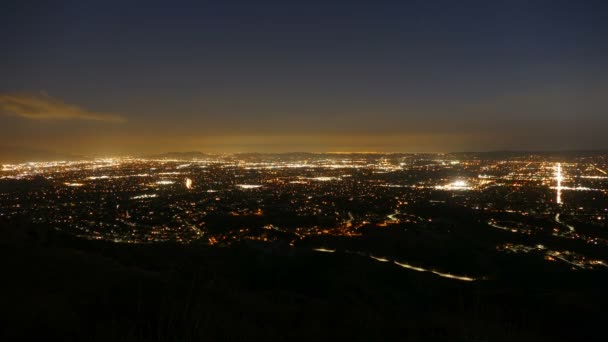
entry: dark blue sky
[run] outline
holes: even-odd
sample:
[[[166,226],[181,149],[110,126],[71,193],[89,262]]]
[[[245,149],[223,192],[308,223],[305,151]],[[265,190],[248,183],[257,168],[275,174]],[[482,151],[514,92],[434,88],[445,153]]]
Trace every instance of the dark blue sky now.
[[[24,148],[46,148],[63,153],[131,153],[168,150],[239,151],[339,150],[434,151],[508,149],[549,149],[608,148],[608,138],[603,132],[608,126],[608,3],[601,1],[246,1],[153,2],[103,1],[18,1],[4,6],[0,18],[0,39],[4,44],[0,60],[0,145]]]

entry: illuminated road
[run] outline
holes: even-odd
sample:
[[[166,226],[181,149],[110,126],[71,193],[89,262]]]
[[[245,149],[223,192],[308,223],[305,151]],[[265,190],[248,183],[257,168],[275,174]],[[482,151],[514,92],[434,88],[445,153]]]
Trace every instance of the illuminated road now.
[[[563,179],[562,172],[561,163],[557,163],[556,178],[557,185],[556,187],[557,191],[556,200],[557,204],[562,204],[562,196],[561,198],[562,190],[562,186],[561,184]]]
[[[400,215],[401,213],[399,211],[395,210],[396,211],[392,214],[385,216],[391,221],[398,221],[398,218],[397,220],[396,215]]]
[[[333,249],[320,248],[317,248],[313,249],[314,251],[328,253],[333,253],[337,250]]]
[[[554,218],[555,222],[559,224],[568,228],[570,232],[571,233],[575,232],[575,227],[564,222],[560,220],[560,213],[556,214]]]
[[[437,270],[428,269],[416,266],[403,262],[398,262],[393,260],[392,263],[403,268],[404,268],[420,272],[428,272],[444,278],[469,282],[479,280],[479,278],[475,278],[436,271]],[[384,263],[391,262],[388,258],[369,255],[368,257],[373,260]],[[326,253],[334,253],[337,251],[334,249],[320,248],[315,248],[314,251]],[[351,254],[355,254],[365,256],[365,254],[360,252],[354,252],[346,251],[346,253]]]
[[[348,213],[348,218],[349,216],[348,220],[345,221],[345,224],[348,226],[352,225],[353,220],[354,222],[354,217],[350,211]]]
[[[605,175],[608,175],[608,173],[605,171],[601,169],[595,165],[594,164],[595,169]]]
[[[518,230],[514,230],[510,228],[503,226],[498,225],[492,222],[493,221],[488,221],[487,224],[494,228],[500,229],[503,230],[512,232],[516,232]]]

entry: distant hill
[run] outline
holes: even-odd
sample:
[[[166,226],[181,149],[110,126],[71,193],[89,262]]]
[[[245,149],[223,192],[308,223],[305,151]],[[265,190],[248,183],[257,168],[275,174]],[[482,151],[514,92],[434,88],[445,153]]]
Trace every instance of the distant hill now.
[[[0,162],[7,163],[13,163],[34,162],[45,161],[68,160],[78,160],[87,159],[86,157],[40,149],[34,149],[25,147],[5,146],[0,146]]]
[[[190,151],[188,152],[169,152],[157,154],[145,155],[142,157],[150,159],[181,159],[186,160],[207,158],[213,155],[204,153],[197,151]]]
[[[560,160],[581,157],[587,157],[608,154],[608,150],[564,151],[506,151],[466,152],[434,153],[334,153],[295,152],[275,153],[241,153],[227,154],[242,160],[255,160],[259,159],[270,160],[280,159],[284,161],[310,159],[340,159],[349,157],[369,155],[376,157],[390,157],[395,158],[415,155],[419,157],[431,157],[435,155],[442,155],[453,158],[462,159],[471,158],[476,159],[493,160],[527,158],[532,156]],[[80,160],[93,159],[94,157],[57,152],[48,150],[9,146],[0,146],[0,163],[15,163],[49,161],[68,160]],[[185,152],[170,152],[140,155],[140,157],[148,159],[164,159],[183,160],[204,159],[216,157],[218,155],[196,151],[187,151]]]
[[[519,158],[523,158],[532,156],[536,156],[549,159],[554,158],[558,159],[580,157],[590,157],[599,155],[608,154],[608,150],[586,150],[544,151],[513,151],[506,150],[502,151],[472,152],[454,152],[447,154],[457,158],[476,158],[488,160],[514,159]]]

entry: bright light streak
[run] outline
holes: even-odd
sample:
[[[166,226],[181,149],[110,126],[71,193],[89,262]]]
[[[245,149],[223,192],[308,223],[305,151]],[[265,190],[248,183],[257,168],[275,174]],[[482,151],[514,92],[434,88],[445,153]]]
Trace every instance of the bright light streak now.
[[[313,249],[314,251],[328,253],[333,253],[337,250],[333,249],[317,248]]]
[[[419,267],[413,266],[405,263],[401,263],[396,261],[393,263],[401,267],[421,272],[430,272],[441,277],[458,280],[465,281],[475,281],[476,279],[471,277],[454,275],[453,274],[445,273],[433,270],[430,270]]]
[[[110,177],[111,176],[104,175],[102,176],[91,176],[86,178],[90,180],[105,179],[109,179]]]
[[[444,273],[436,271],[431,271],[432,273],[442,277],[447,278],[459,280],[464,281],[475,281],[475,279],[470,277],[453,275],[448,273]]]
[[[236,186],[243,189],[253,189],[262,187],[262,185],[258,185],[242,184],[237,184]]]
[[[337,180],[341,180],[340,178],[336,177],[328,177],[320,176],[322,177],[317,177],[309,178],[307,179],[318,181],[324,182]]]
[[[131,199],[135,199],[134,200],[138,199],[153,198],[158,197],[158,195],[156,194],[142,194],[144,195],[140,195],[132,197]]]
[[[556,169],[556,173],[557,191],[556,200],[557,204],[562,204],[562,196],[561,198],[562,190],[562,183],[563,177],[562,172],[561,163],[557,163]]]
[[[191,189],[192,187],[193,182],[192,181],[190,178],[186,178],[185,181],[185,185],[187,189]]]
[[[562,221],[561,221],[559,212],[557,213],[554,218],[555,222],[556,222],[565,226],[571,231],[569,232],[574,232],[575,230],[574,226],[568,224]]]
[[[388,262],[389,260],[385,258],[377,257],[370,255],[371,258],[378,261],[383,262]]]
[[[605,175],[608,175],[608,173],[605,171],[597,167],[595,167],[595,169]]]
[[[422,272],[426,272],[427,270],[423,268],[413,266],[405,263],[401,263],[396,261],[394,261],[395,264],[401,267],[417,271]]]

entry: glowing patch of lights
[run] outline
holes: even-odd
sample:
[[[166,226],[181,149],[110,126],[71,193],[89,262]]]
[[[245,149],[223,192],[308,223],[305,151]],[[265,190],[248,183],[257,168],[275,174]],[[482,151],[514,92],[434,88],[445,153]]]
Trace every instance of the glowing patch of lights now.
[[[92,176],[86,178],[89,180],[110,179],[118,179],[134,177],[148,177],[151,175],[147,174],[135,174],[131,175],[118,175],[110,176],[106,175],[98,176]]]
[[[2,166],[2,171],[14,171],[19,169],[19,167],[15,165],[5,164],[3,165]]]
[[[434,188],[441,190],[449,190],[458,191],[467,190],[471,190],[472,188],[467,182],[462,180],[458,180],[444,186],[437,186]]]
[[[104,175],[102,176],[91,176],[86,178],[90,180],[105,179],[109,179],[110,177],[111,176]]]
[[[560,188],[556,187],[551,187],[551,189],[565,191],[563,190],[574,191],[602,191],[602,189],[597,189],[586,187],[571,187],[561,186]]]
[[[185,181],[185,185],[187,189],[191,189],[192,187],[193,182],[192,181],[190,178],[186,178]]]
[[[318,177],[308,178],[312,180],[324,182],[337,180],[341,180],[340,178],[334,177],[328,177],[320,176],[322,177]]]
[[[467,183],[464,181],[456,181],[449,185],[456,188],[458,188],[467,187]]]
[[[158,195],[156,194],[142,194],[144,195],[140,195],[132,197],[131,199],[135,200],[139,199],[154,198],[158,197]]]
[[[160,180],[162,181],[157,181],[156,184],[159,185],[170,185],[175,183],[175,181],[165,180]]]
[[[263,186],[261,185],[243,184],[237,184],[236,186],[242,189],[253,189],[260,188]]]
[[[80,187],[84,185],[85,184],[79,183],[63,183],[67,186],[74,187]]]

